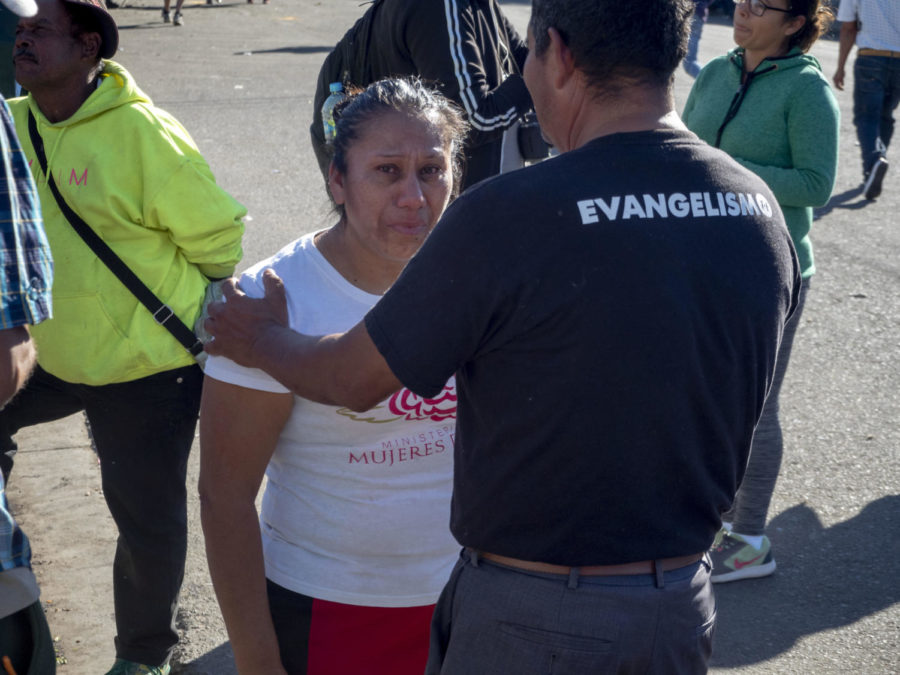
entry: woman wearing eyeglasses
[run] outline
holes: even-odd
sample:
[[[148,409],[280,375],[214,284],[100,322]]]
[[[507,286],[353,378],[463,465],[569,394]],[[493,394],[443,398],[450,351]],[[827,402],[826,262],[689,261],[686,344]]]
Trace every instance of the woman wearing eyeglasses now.
[[[836,171],[839,122],[839,109],[818,61],[806,52],[834,19],[830,9],[819,0],[736,0],[733,20],[736,49],[711,61],[698,75],[683,112],[683,120],[701,139],[723,150],[766,182],[779,202],[799,258],[803,280],[798,307],[784,331],[773,383],[754,437],[747,469],[731,510],[722,516],[724,524],[710,552],[713,563],[712,582],[723,582],[770,575],[776,567],[764,526],[782,459],[782,434],[778,414],[780,388],[788,365],[794,334],[798,326],[810,278],[815,270],[812,246],[809,236],[813,216],[812,207],[825,204],[832,193]]]

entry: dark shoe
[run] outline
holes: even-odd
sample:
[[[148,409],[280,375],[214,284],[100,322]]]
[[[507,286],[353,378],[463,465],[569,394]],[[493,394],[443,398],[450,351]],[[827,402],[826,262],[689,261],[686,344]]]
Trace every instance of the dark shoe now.
[[[162,19],[164,23],[170,23],[171,20],[169,11],[165,10],[162,10]]]
[[[883,180],[889,165],[888,161],[884,157],[880,157],[873,166],[865,180],[864,187],[864,195],[867,200],[873,200],[880,196],[882,189]]]

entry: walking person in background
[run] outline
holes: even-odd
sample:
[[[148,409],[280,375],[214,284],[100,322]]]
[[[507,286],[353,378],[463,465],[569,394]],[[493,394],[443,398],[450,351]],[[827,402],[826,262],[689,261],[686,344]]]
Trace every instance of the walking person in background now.
[[[711,551],[713,583],[770,575],[777,567],[764,529],[783,454],[783,438],[779,414],[779,396],[812,275],[815,271],[812,243],[809,235],[813,218],[812,207],[827,203],[836,177],[839,123],[838,106],[817,60],[806,52],[831,23],[832,16],[826,5],[817,0],[735,0],[734,37],[738,47],[708,63],[697,78],[686,103],[682,119],[701,139],[724,150],[766,182],[778,201],[799,259],[803,281],[798,305],[783,334],[774,379],[754,437],[746,472],[731,508],[723,516],[724,523]]]
[[[178,637],[175,620],[187,549],[186,470],[197,419],[203,375],[192,354],[162,325],[176,316],[189,327],[198,317],[209,279],[230,276],[241,256],[244,208],[220,188],[188,132],[168,113],[155,107],[122,66],[110,60],[118,46],[118,31],[102,0],[37,0],[38,15],[19,20],[14,57],[17,79],[30,93],[9,103],[23,149],[35,177],[47,235],[54,257],[56,282],[53,288],[54,318],[32,329],[39,362],[30,381],[0,413],[0,466],[8,475],[17,446],[13,437],[19,429],[86,411],[99,458],[103,494],[119,532],[112,574],[116,627],[114,675],[165,675]],[[78,216],[169,309],[153,315],[75,230]]]
[[[298,397],[263,371],[245,368],[219,356],[209,358],[201,414],[201,511],[210,570],[240,673],[336,675],[421,675],[425,666],[433,607],[455,561],[459,550],[448,530],[456,392],[452,377],[437,396],[426,400],[404,389],[365,415]],[[330,188],[341,217],[333,227],[301,238],[244,273],[240,286],[253,296],[262,296],[269,286],[268,268],[283,279],[291,328],[314,333],[344,331],[356,324],[390,287],[436,223],[458,185],[465,124],[454,105],[416,80],[383,80],[343,102],[338,109]],[[269,477],[259,518],[254,503],[264,472]]]
[[[176,0],[175,12],[173,18],[170,13],[171,0],[164,0],[164,6],[162,12],[162,18],[164,23],[172,22],[174,26],[182,26],[184,22],[181,11],[184,1],[185,0]]]
[[[895,123],[894,112],[900,103],[900,0],[840,0],[838,19],[841,23],[838,63],[833,79],[835,86],[840,90],[844,90],[846,62],[854,44],[858,46],[857,56],[854,66],[854,122],[862,156],[864,198],[872,200],[880,196],[889,165],[886,154],[893,135]]]
[[[330,160],[322,125],[321,107],[333,78],[327,76],[332,58],[343,58],[345,47],[353,53],[346,56],[352,85],[362,87],[379,79],[389,77],[416,76],[439,89],[443,95],[461,107],[471,128],[464,150],[465,168],[461,190],[500,172],[505,161],[513,161],[509,156],[518,154],[517,136],[512,131],[521,116],[532,110],[532,102],[521,75],[528,49],[495,0],[377,0],[364,16],[367,28],[358,32],[349,45],[345,36],[325,62],[320,73],[314,104],[311,140],[322,174],[327,177]]]
[[[684,69],[690,76],[695,78],[702,68],[702,64],[698,60],[699,45],[704,26],[708,18],[710,5],[713,0],[694,0],[694,15],[692,19],[687,51],[683,64]]]

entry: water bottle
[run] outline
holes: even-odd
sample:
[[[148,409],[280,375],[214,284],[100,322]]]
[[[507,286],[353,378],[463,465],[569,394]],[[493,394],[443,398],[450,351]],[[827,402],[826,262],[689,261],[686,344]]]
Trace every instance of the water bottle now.
[[[321,114],[323,123],[324,133],[326,143],[333,141],[336,132],[333,111],[336,105],[347,97],[343,90],[343,86],[341,82],[334,82],[329,85],[329,89],[330,93],[322,105]]]

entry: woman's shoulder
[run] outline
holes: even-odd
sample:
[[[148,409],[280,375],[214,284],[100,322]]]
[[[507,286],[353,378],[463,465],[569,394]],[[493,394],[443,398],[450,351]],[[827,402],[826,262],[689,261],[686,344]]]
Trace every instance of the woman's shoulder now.
[[[705,67],[711,66],[715,68],[732,67],[740,68],[741,66],[743,55],[743,50],[740,48],[735,48],[725,53],[715,57],[708,62]]]
[[[837,106],[836,100],[830,84],[818,60],[813,55],[800,53],[796,56],[791,69],[785,72],[789,80],[788,87],[792,100],[819,105],[824,101],[829,102],[835,107]]]
[[[287,285],[310,268],[314,257],[318,252],[313,243],[315,233],[309,233],[289,243],[273,255],[254,264],[242,273],[240,283],[242,290],[246,293],[253,296],[260,296],[264,293],[263,274],[265,270],[271,268]]]
[[[813,55],[796,50],[787,56],[777,60],[778,70],[782,76],[787,76],[799,82],[806,84],[825,83],[827,86],[828,82],[821,65],[817,58]]]
[[[706,63],[696,77],[692,90],[697,89],[701,89],[705,87],[721,85],[725,80],[730,80],[729,76],[738,74],[741,68],[740,61],[740,55],[735,49],[727,53],[722,54],[712,59]]]

